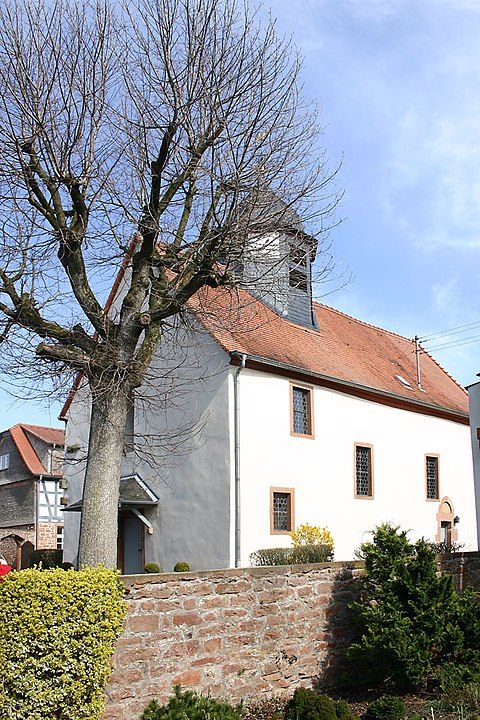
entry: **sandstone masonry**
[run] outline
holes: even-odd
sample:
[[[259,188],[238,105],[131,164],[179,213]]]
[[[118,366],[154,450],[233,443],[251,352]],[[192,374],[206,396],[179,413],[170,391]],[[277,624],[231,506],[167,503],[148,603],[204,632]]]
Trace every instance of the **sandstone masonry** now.
[[[298,686],[330,686],[340,669],[342,650],[352,637],[347,603],[354,597],[361,562],[265,568],[254,568],[165,575],[146,575],[123,578],[127,588],[128,615],[124,632],[118,643],[114,661],[115,669],[108,685],[105,720],[136,720],[153,697],[164,703],[170,697],[175,684],[233,701],[251,700],[291,691]]]

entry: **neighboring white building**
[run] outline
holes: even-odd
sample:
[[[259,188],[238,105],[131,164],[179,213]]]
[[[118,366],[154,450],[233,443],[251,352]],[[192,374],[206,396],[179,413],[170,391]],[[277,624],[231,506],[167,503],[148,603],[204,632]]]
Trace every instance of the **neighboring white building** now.
[[[253,287],[250,291],[202,290],[190,305],[196,331],[180,342],[175,334],[169,346],[167,337],[151,371],[149,394],[167,392],[171,380],[165,372],[166,361],[176,369],[176,384],[170,384],[170,400],[162,412],[139,398],[128,434],[120,502],[119,564],[124,572],[141,572],[144,562],[157,562],[169,572],[177,561],[188,561],[193,570],[249,564],[249,554],[261,548],[289,545],[289,530],[302,523],[327,526],[335,537],[335,559],[348,561],[376,525],[388,521],[410,531],[411,539],[454,540],[468,550],[477,550],[477,531],[467,393],[426,352],[416,353],[414,341],[364,323],[324,305],[311,302],[311,269],[312,239],[305,234],[297,217],[275,235],[276,249],[270,272],[275,272],[275,293]],[[65,468],[73,509],[80,510],[85,453],[88,435],[88,399],[82,386],[65,407],[67,464]],[[190,451],[166,464],[154,439],[182,422],[202,427],[198,434],[190,433]],[[71,512],[65,518],[65,560],[75,560],[79,514]],[[191,384],[178,409],[176,387],[187,387]],[[285,248],[290,248],[290,261],[278,262]],[[246,262],[240,271],[246,278],[253,268]],[[133,453],[133,438],[144,456]],[[420,363],[420,388],[418,384],[418,359]]]
[[[475,488],[476,496],[477,528],[479,547],[480,545],[480,381],[467,387],[469,398],[470,428],[471,432],[471,442],[473,458]]]

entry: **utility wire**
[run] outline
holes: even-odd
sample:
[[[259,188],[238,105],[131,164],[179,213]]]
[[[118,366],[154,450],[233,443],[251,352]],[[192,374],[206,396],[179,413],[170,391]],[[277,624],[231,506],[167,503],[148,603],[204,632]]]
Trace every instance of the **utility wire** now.
[[[462,345],[471,344],[476,342],[480,342],[480,334],[475,336],[471,336],[459,340],[446,343],[431,347],[426,348],[427,352],[432,352],[436,350],[444,349],[462,346]]]
[[[475,322],[460,326],[457,326],[431,335],[419,336],[418,339],[423,342],[429,342],[434,339],[441,337],[447,337],[451,335],[459,334],[465,331],[470,328],[480,326],[480,320]]]

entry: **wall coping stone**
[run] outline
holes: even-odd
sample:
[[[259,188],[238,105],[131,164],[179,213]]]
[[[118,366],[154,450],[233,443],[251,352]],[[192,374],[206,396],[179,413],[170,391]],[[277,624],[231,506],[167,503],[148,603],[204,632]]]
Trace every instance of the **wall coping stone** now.
[[[260,566],[183,572],[161,573],[151,573],[132,575],[122,575],[121,579],[127,589],[148,584],[166,583],[174,581],[194,581],[198,579],[220,579],[252,577],[263,577],[271,575],[280,576],[287,576],[293,574],[306,573],[328,569],[334,571],[360,569],[364,568],[364,562],[359,560],[350,561],[335,561],[324,563],[317,563],[290,565]]]

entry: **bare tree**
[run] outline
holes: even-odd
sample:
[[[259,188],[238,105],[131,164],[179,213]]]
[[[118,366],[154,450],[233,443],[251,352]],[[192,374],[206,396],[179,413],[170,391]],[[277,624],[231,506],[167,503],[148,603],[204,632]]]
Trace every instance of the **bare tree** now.
[[[3,349],[46,363],[44,373],[81,372],[89,385],[92,407],[79,554],[80,564],[115,566],[119,483],[126,418],[132,393],[141,386],[161,339],[163,325],[182,313],[189,299],[203,286],[235,286],[234,266],[243,258],[247,237],[267,237],[266,228],[288,222],[284,209],[297,208],[312,225],[330,216],[337,199],[331,190],[315,112],[303,101],[298,83],[300,63],[289,42],[277,37],[273,21],[262,25],[243,0],[134,0],[123,7],[113,0],[69,2],[65,0],[3,0],[0,10],[0,117],[2,242],[0,254],[0,305]],[[105,293],[124,258],[129,261],[128,290],[105,310]],[[251,211],[266,186],[284,201],[268,212]]]

